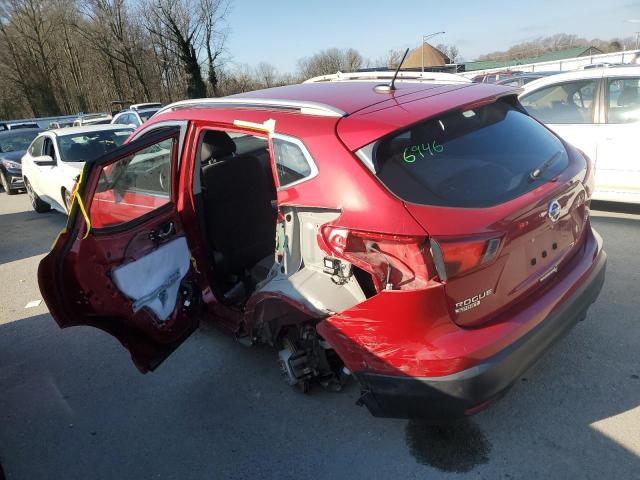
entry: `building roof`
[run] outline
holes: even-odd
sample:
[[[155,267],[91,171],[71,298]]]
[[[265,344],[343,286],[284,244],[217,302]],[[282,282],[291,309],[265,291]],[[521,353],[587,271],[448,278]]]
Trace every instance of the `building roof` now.
[[[442,52],[424,41],[424,44],[409,52],[402,66],[403,69],[408,68],[420,68],[424,65],[425,67],[436,66],[442,66],[450,63],[449,58]],[[424,63],[422,60],[422,55],[424,55]]]
[[[593,46],[585,47],[578,47],[555,51],[551,52],[547,52],[539,56],[519,59],[503,60],[494,60],[467,62],[465,64],[465,71],[485,70],[498,68],[502,68],[535,63],[558,61],[583,56],[603,53],[602,51]]]

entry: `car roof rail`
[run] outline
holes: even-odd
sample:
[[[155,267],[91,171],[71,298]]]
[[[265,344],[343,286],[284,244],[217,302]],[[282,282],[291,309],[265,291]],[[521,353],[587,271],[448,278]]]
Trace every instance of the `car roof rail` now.
[[[393,78],[395,71],[389,70],[383,71],[347,72],[338,72],[334,74],[324,75],[311,78],[302,83],[334,82],[341,81],[349,81],[390,80]],[[464,83],[469,83],[470,80],[457,74],[444,72],[420,71],[398,71],[397,80],[424,81],[434,81]]]
[[[259,109],[292,111],[307,115],[311,115],[335,117],[345,117],[347,113],[336,107],[319,102],[261,98],[241,97],[221,97],[217,98],[210,98],[186,100],[176,102],[168,105],[160,109],[154,116],[164,113],[180,109],[193,108],[236,108]]]

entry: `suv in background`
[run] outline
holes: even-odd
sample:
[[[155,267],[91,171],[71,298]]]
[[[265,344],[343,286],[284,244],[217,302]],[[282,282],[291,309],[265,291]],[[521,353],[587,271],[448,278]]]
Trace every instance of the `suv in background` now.
[[[584,152],[595,162],[595,190],[592,199],[619,202],[640,203],[640,167],[637,136],[640,131],[640,67],[635,66],[611,67],[568,72],[544,78],[527,84],[520,96],[520,101],[529,113],[545,124],[563,138]]]
[[[136,128],[145,122],[159,110],[162,105],[159,103],[144,103],[140,104],[133,104],[127,109],[121,111],[116,114],[111,121],[112,124],[118,124],[127,125]]]
[[[460,81],[457,75],[404,79],[388,85],[391,74],[375,73],[365,79],[340,76],[222,98],[181,101],[163,108],[119,148],[85,166],[67,226],[39,267],[39,287],[53,317],[61,327],[90,324],[118,338],[142,373],[156,369],[205,320],[247,344],[265,343],[278,349],[276,359],[285,382],[306,392],[315,384],[336,392],[351,375],[361,384],[360,402],[375,416],[450,419],[475,413],[499,398],[557,339],[583,318],[603,287],[606,259],[601,239],[590,224],[589,203],[593,185],[593,167],[586,157],[531,117],[520,105],[512,88]]]

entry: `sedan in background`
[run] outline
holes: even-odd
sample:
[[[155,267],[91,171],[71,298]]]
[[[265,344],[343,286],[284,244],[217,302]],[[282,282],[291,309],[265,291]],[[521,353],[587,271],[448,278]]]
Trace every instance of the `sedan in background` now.
[[[33,129],[21,129],[4,131],[0,132],[0,182],[8,195],[12,195],[24,188],[21,160],[26,150],[35,137],[43,130],[35,128]]]
[[[122,145],[134,129],[115,125],[97,125],[50,130],[40,133],[31,144],[22,160],[24,184],[34,210],[40,213],[46,212],[53,208],[63,213],[68,213],[71,203],[71,195],[77,179],[85,163],[96,159]]]
[[[640,203],[640,163],[638,159],[638,135],[640,131],[640,67],[607,67],[609,68],[590,69],[564,73],[537,80],[526,85],[519,99],[527,111],[573,145],[587,154],[595,164],[595,191],[592,198],[598,200],[631,203]]]
[[[117,124],[130,126],[136,128],[148,120],[160,109],[161,105],[160,103],[143,103],[141,104],[136,104],[132,105],[127,109],[121,111],[115,115],[111,121],[112,124]]]

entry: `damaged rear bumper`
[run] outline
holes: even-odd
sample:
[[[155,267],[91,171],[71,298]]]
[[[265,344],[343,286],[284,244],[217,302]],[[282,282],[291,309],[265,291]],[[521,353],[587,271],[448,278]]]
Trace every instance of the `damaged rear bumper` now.
[[[597,299],[605,280],[606,254],[601,248],[588,274],[569,298],[555,308],[546,318],[530,331],[502,350],[472,367],[449,375],[436,377],[422,377],[390,375],[362,371],[354,373],[362,388],[363,394],[360,400],[374,416],[402,418],[423,418],[436,421],[449,420],[469,415],[481,410],[496,400],[557,340],[567,333],[574,324],[584,318],[590,305]]]

